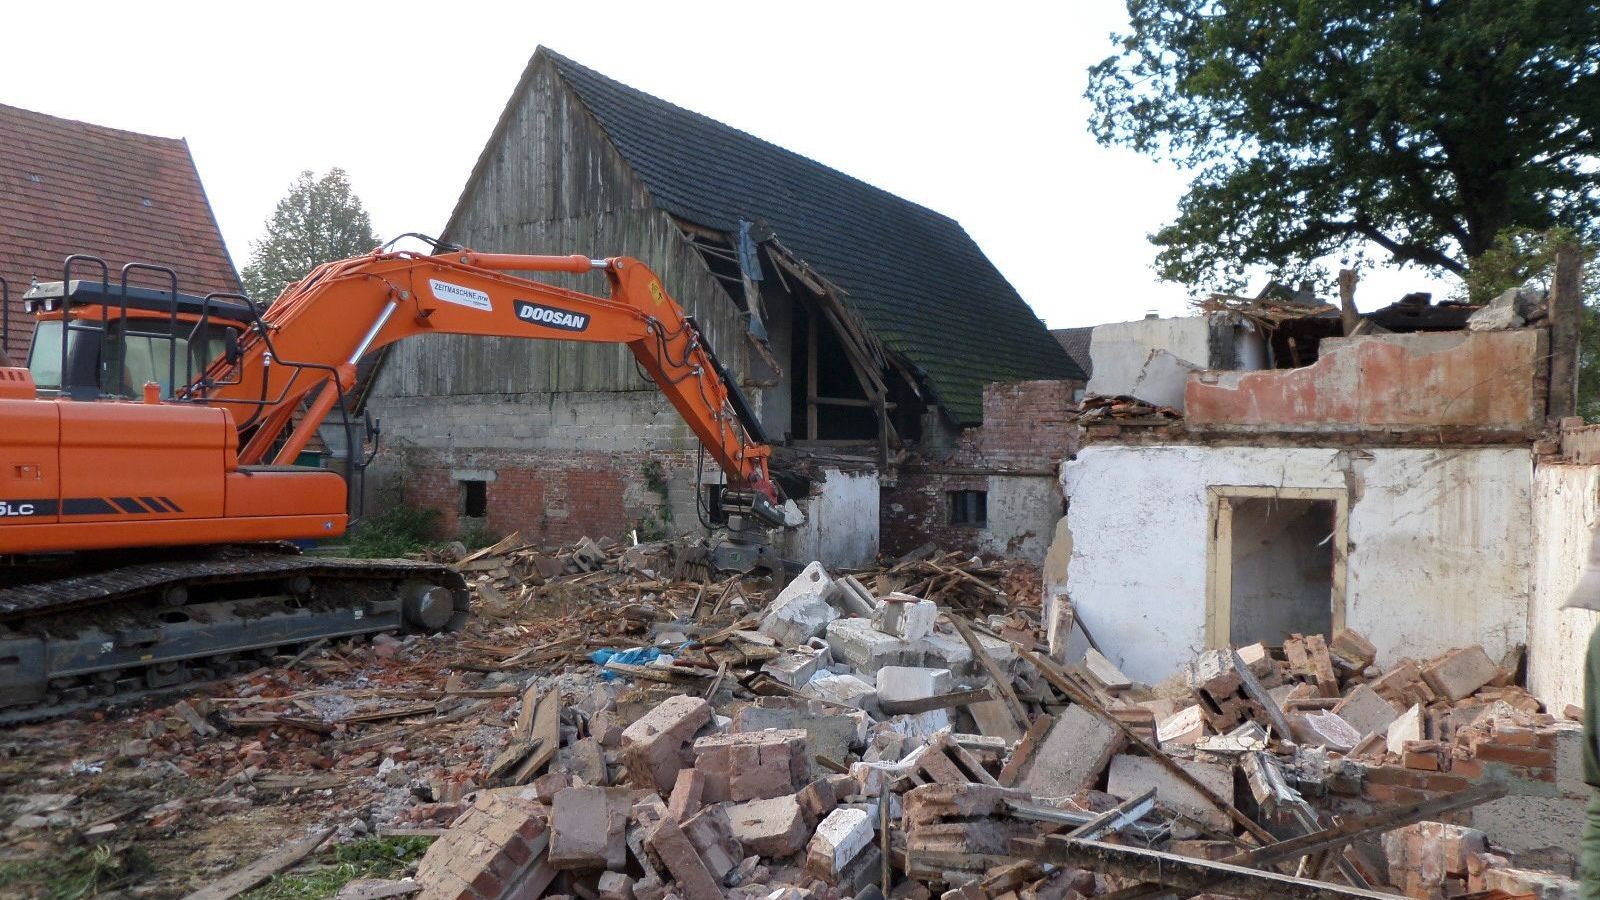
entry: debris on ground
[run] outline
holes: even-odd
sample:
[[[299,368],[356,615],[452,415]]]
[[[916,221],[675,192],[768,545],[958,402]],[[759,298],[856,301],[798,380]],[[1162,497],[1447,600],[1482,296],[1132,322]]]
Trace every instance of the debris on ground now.
[[[0,743],[0,890],[19,883],[16,868],[71,848],[95,847],[120,860],[134,847],[149,864],[117,870],[98,885],[148,896],[270,897],[280,881],[333,870],[329,849],[377,841],[433,841],[420,861],[389,870],[351,870],[339,897],[479,898],[561,896],[596,898],[1074,897],[1192,895],[1258,897],[1460,896],[1562,896],[1571,864],[1502,846],[1473,811],[1529,797],[1566,802],[1579,729],[1518,686],[1521,658],[1491,659],[1479,646],[1378,668],[1372,645],[1354,631],[1202,652],[1181,676],[1151,687],[1126,677],[1103,647],[1073,659],[1051,657],[1042,627],[1038,573],[925,547],[868,571],[832,572],[816,562],[785,577],[716,574],[693,544],[584,541],[558,552],[524,545],[515,536],[455,560],[474,590],[474,620],[461,634],[372,637],[323,647],[160,708],[116,711],[17,729]]]

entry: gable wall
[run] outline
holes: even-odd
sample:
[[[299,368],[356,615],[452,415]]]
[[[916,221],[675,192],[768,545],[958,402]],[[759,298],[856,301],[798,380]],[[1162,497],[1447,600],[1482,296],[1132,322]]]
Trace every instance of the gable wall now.
[[[626,347],[440,335],[419,338],[394,346],[372,390],[368,407],[383,424],[385,445],[374,486],[400,489],[411,502],[444,510],[446,533],[459,531],[460,479],[487,480],[489,529],[501,533],[520,529],[528,540],[569,540],[582,535],[616,535],[637,524],[677,531],[694,524],[693,487],[696,438],[657,390],[639,377]],[[653,268],[667,289],[698,322],[720,357],[737,374],[746,370],[746,341],[734,305],[666,215],[653,207],[645,190],[545,59],[536,59],[476,181],[444,234],[445,239],[484,251],[635,256]],[[541,280],[592,293],[606,293],[603,275],[540,275]],[[665,487],[642,473],[647,459],[662,465]]]

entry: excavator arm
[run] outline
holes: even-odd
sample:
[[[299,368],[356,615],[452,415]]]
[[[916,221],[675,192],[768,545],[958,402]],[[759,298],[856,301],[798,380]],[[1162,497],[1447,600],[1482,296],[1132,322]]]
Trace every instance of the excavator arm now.
[[[637,259],[501,254],[454,250],[438,255],[383,251],[320,266],[277,299],[231,350],[179,392],[182,397],[229,409],[241,427],[240,465],[290,464],[356,382],[356,365],[365,355],[393,343],[422,334],[456,334],[627,345],[645,374],[663,392],[734,486],[752,492],[752,511],[770,524],[783,525],[781,492],[768,471],[770,452],[737,389],[693,321],[665,291],[656,275]],[[511,273],[546,272],[580,273],[602,271],[609,282],[609,296],[595,296],[528,279]]]

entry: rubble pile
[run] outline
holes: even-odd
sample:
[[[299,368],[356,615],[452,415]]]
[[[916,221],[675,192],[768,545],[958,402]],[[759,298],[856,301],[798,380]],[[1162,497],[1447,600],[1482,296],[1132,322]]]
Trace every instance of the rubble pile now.
[[[983,897],[1159,896],[1174,889],[1246,896],[1378,896],[1375,887],[1427,898],[1489,889],[1557,897],[1570,881],[1516,866],[1480,831],[1457,822],[1506,794],[1506,776],[1554,782],[1555,758],[1576,726],[1558,721],[1515,684],[1519,659],[1493,662],[1476,646],[1379,670],[1372,646],[1353,630],[1202,654],[1178,681],[1155,687],[1133,683],[1095,648],[1068,665],[1048,652],[1032,609],[970,616],[908,590],[879,591],[889,573],[926,588],[950,577],[903,560],[872,578],[835,577],[815,562],[745,617],[715,628],[677,619],[654,630],[678,645],[645,662],[596,657],[610,680],[573,699],[557,723],[549,693],[523,696],[523,722],[548,718],[549,739],[514,731],[511,756],[538,760],[478,792],[469,811],[433,846],[416,875],[424,897],[480,898],[558,894],[641,898],[910,896]],[[498,857],[470,822],[493,820],[501,833],[524,833],[526,847]],[[1239,864],[1260,870],[1245,878],[1227,868]]]
[[[1349,896],[1566,895],[1572,861],[1511,845],[1502,832],[1587,794],[1574,780],[1578,726],[1556,718],[1517,685],[1519,658],[1493,661],[1477,646],[1377,668],[1373,646],[1352,630],[1203,653],[1178,677],[1151,687],[1126,678],[1071,614],[1042,629],[1037,575],[925,547],[872,571],[839,574],[813,562],[792,578],[715,574],[695,546],[585,541],[553,554],[512,539],[457,560],[475,590],[475,619],[461,635],[389,637],[316,648],[160,710],[29,728],[31,743],[64,750],[9,816],[15,846],[156,840],[189,846],[233,821],[249,827],[253,841],[174,867],[189,888],[231,872],[276,839],[299,848],[375,835],[436,837],[411,879],[359,883],[360,896],[660,898],[946,897]],[[0,773],[5,796],[18,795],[20,779]]]

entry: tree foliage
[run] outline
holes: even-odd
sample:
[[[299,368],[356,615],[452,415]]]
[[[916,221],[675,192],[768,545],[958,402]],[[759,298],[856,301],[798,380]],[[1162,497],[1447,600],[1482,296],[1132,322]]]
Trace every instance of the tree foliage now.
[[[1339,251],[1356,258],[1374,244],[1396,261],[1462,274],[1508,229],[1544,230],[1562,226],[1592,244],[1600,229],[1600,7],[1582,0],[1128,0],[1130,30],[1114,37],[1120,51],[1092,68],[1087,95],[1095,107],[1090,126],[1099,141],[1170,159],[1196,172],[1175,220],[1153,235],[1161,277],[1195,286],[1236,289],[1249,269],[1266,266],[1290,281],[1315,272],[1314,260]]]
[[[288,286],[322,263],[366,253],[378,244],[368,213],[351,188],[347,174],[337,166],[318,179],[310,169],[301,172],[267,221],[267,236],[253,243],[250,262],[241,275],[247,294],[255,299],[270,302]]]

